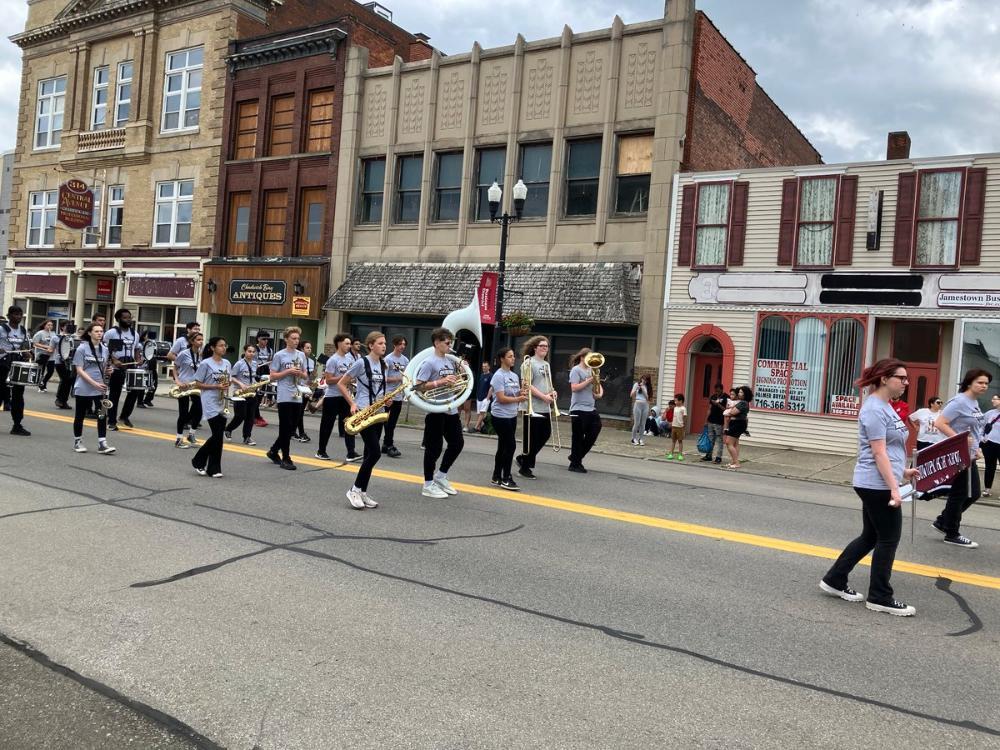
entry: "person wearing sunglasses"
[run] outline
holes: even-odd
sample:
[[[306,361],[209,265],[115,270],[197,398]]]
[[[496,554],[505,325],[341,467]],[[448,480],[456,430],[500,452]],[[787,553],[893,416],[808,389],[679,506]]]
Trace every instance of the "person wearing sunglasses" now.
[[[933,396],[928,401],[927,407],[919,409],[909,416],[909,421],[918,428],[916,447],[920,450],[938,442],[945,437],[933,424],[942,409],[943,402],[939,396]]]

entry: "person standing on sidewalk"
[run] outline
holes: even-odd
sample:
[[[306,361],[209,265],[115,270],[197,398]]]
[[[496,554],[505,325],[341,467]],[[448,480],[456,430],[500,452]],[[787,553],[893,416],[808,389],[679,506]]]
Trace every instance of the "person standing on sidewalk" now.
[[[976,460],[980,453],[980,445],[985,421],[977,400],[986,392],[992,379],[991,373],[981,368],[967,371],[959,387],[959,394],[949,400],[935,422],[935,427],[947,437],[951,437],[960,432],[968,430],[971,465],[953,478],[944,510],[932,524],[934,529],[943,534],[945,543],[967,549],[975,549],[979,544],[960,534],[961,515],[980,497],[980,480]]]
[[[684,461],[683,448],[684,433],[686,429],[687,419],[686,421],[687,411],[684,405],[685,399],[683,394],[675,394],[674,401],[673,415],[671,421],[671,451],[665,456],[669,460],[677,459],[675,460]]]
[[[477,380],[476,390],[475,394],[476,398],[477,420],[476,424],[472,431],[478,433],[482,431],[484,427],[486,415],[490,408],[490,394],[493,375],[490,368],[490,364],[488,360],[484,360],[481,365],[481,372]]]
[[[651,377],[647,374],[639,378],[632,387],[630,395],[633,400],[633,420],[631,442],[632,446],[640,446],[644,445],[642,438],[645,432],[646,420],[649,414],[650,404],[649,400],[652,392]]]
[[[1000,418],[1000,395],[994,394],[991,399],[992,408],[984,415],[983,439],[980,446],[984,456],[986,466],[982,496],[986,497],[990,496],[998,461],[1000,457],[1000,427],[996,426]]]
[[[906,469],[906,443],[910,430],[889,403],[904,392],[909,382],[904,363],[896,359],[883,359],[865,370],[856,384],[859,389],[872,388],[859,411],[859,453],[853,477],[853,486],[862,503],[863,527],[861,535],[850,542],[820,582],[819,587],[826,594],[851,602],[860,602],[866,598],[848,585],[848,575],[870,551],[872,555],[869,589],[866,604],[867,609],[899,616],[913,616],[916,609],[895,599],[890,580],[895,554],[901,536],[902,520],[900,482],[917,476],[916,469]]]
[[[713,453],[715,454],[715,463],[720,465],[722,461],[723,439],[725,417],[723,413],[728,406],[728,399],[724,391],[723,383],[716,383],[712,394],[709,399],[709,414],[707,418],[708,434],[712,442],[711,447],[702,460],[706,462],[712,461]]]

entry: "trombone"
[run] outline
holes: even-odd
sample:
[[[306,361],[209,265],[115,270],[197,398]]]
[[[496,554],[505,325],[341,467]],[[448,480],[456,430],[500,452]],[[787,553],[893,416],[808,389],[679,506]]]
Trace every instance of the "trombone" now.
[[[557,402],[557,400],[554,396],[551,403],[551,412],[550,416],[553,424],[553,429],[556,438],[555,442],[552,446],[554,452],[559,452],[562,448],[561,435],[559,425],[559,418],[561,415]],[[546,380],[548,393],[551,395],[555,393],[551,375],[551,365],[545,361],[544,369]]]

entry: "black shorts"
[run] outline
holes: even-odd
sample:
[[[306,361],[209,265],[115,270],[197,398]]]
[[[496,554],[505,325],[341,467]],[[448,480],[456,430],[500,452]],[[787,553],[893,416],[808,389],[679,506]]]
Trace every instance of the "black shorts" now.
[[[748,424],[747,420],[731,420],[724,434],[738,440],[747,430]]]

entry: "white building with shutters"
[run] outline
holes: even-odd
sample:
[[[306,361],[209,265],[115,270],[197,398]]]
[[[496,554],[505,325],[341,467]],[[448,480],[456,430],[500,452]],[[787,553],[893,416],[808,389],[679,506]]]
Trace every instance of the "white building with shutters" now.
[[[849,455],[856,451],[856,416],[861,396],[853,385],[862,368],[883,357],[895,356],[907,364],[911,382],[905,398],[911,411],[926,406],[931,396],[951,397],[963,372],[972,367],[985,367],[999,376],[983,402],[984,412],[1000,381],[1000,154],[910,159],[907,136],[903,157],[877,162],[680,174],[674,179],[660,385],[661,404],[678,392],[687,395],[692,431],[701,431],[707,411],[707,397],[716,381],[728,388],[748,384],[755,394],[747,443],[822,449]]]

